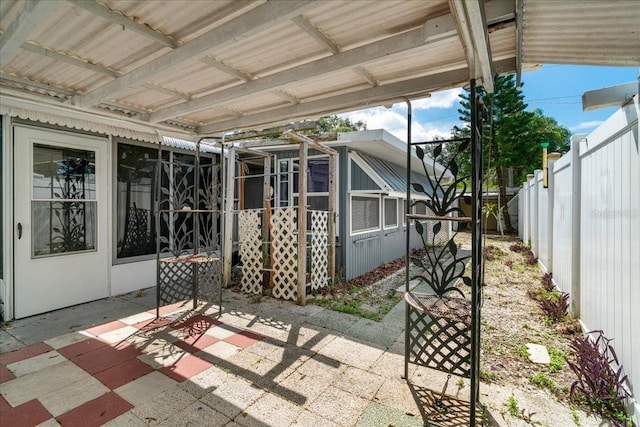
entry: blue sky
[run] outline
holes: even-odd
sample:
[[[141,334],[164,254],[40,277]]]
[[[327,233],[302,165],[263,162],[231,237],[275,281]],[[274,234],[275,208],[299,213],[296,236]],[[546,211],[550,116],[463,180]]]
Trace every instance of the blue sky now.
[[[640,69],[636,67],[607,67],[549,64],[535,70],[522,73],[522,89],[529,109],[541,109],[545,115],[552,117],[567,128],[574,134],[589,133],[610,116],[616,109],[615,107],[586,112],[582,111],[581,96],[586,91],[637,81]],[[432,93],[431,98],[412,101],[413,113],[412,140],[430,140],[437,136],[447,137],[452,127],[459,123],[457,110],[461,88]],[[385,129],[402,140],[406,140],[406,105],[400,102],[389,109],[382,106],[340,115],[353,119],[366,121],[368,129]]]

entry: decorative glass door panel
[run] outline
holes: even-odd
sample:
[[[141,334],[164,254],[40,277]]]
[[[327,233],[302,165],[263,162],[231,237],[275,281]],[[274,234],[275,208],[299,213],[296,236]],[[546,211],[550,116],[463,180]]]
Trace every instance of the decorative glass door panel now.
[[[68,148],[34,144],[33,149],[32,214],[32,257],[57,255],[83,251],[92,251],[96,249],[96,199],[95,152]]]

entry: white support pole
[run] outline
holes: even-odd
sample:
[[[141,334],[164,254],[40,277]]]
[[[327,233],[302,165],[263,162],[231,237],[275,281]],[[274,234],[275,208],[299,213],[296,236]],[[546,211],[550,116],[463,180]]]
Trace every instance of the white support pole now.
[[[306,231],[307,225],[307,171],[308,143],[305,141],[300,143],[299,150],[298,203],[298,261],[297,284],[297,294],[298,304],[302,305],[306,305],[306,254],[307,250],[306,245],[307,235]]]
[[[233,211],[235,191],[235,149],[232,144],[228,150],[228,155],[225,182],[224,213],[224,226],[223,261],[224,265],[223,274],[223,283],[226,288],[230,285],[231,277],[233,238],[233,230],[234,218]],[[222,152],[224,162],[224,148]]]
[[[580,300],[581,299],[580,292],[581,243],[581,170],[580,147],[580,139],[576,138],[572,140],[571,149],[571,190],[572,194],[571,201],[572,222],[571,243],[571,304],[570,308],[572,315],[576,318],[580,318],[581,307]]]
[[[553,171],[553,166],[556,160],[560,159],[561,155],[562,154],[554,152],[549,154],[547,158],[548,164],[547,170],[548,170],[548,211],[547,221],[548,225],[547,240],[547,260],[546,264],[548,273],[553,273],[553,250],[554,246],[553,241],[554,215],[555,180],[555,175]]]
[[[328,261],[328,269],[327,273],[332,283],[335,283],[335,233],[336,211],[335,212],[337,183],[336,184],[337,162],[337,155],[332,153],[329,157],[329,179],[328,220],[327,239],[328,245],[327,251]]]

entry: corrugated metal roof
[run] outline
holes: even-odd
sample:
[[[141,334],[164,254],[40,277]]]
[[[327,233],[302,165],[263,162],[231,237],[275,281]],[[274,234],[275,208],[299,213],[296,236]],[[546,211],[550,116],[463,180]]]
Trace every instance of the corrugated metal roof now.
[[[444,0],[357,0],[271,0],[163,1],[145,2],[128,0],[76,1],[45,0],[30,2],[0,2],[0,93],[4,96],[38,95],[63,105],[71,104],[86,111],[108,111],[157,127],[198,135],[215,135],[225,131],[259,127],[375,105],[465,84],[471,77],[482,78],[483,66],[470,73],[468,52],[476,50],[484,35],[450,8],[461,3]],[[640,65],[638,31],[640,12],[636,1],[568,1],[524,0],[523,63],[562,62],[620,65]],[[486,15],[482,30],[488,32],[492,59],[497,72],[512,72],[516,69],[517,45],[516,0],[464,0],[461,11],[470,17]],[[462,45],[463,32],[470,33],[476,42],[469,51]]]
[[[407,183],[406,174],[406,169],[401,166],[367,154],[363,152],[358,152],[359,155],[388,186],[391,190],[401,193],[406,193],[406,187]],[[411,171],[411,184],[416,183],[423,186],[428,195],[433,194],[433,186],[426,175]],[[420,196],[425,196],[423,192],[418,192],[411,186],[411,193]],[[441,190],[438,191],[441,195]]]

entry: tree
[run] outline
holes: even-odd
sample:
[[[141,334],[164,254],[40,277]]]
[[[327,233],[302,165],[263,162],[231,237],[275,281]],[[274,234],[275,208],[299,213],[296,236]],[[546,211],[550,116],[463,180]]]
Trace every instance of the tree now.
[[[345,132],[366,130],[366,123],[362,121],[353,122],[348,118],[342,118],[336,115],[335,115],[321,117],[317,122],[317,130],[321,133],[330,133]]]
[[[527,174],[540,167],[541,159],[541,142],[549,142],[549,151],[557,151],[563,153],[568,150],[570,133],[568,129],[560,125],[552,118],[544,116],[541,110],[526,111],[527,105],[520,89],[516,87],[514,75],[496,77],[494,94],[488,94],[481,86],[476,89],[486,109],[483,124],[483,167],[486,174],[494,174],[499,190],[498,212],[502,212],[507,232],[514,232],[506,205],[506,192],[508,169],[514,170],[514,186],[523,182]],[[455,126],[451,132],[457,137],[470,136],[470,91],[465,90],[461,97],[460,119],[466,124],[462,127]],[[470,168],[469,164],[462,167]]]

